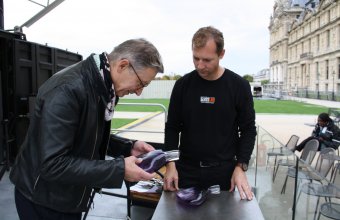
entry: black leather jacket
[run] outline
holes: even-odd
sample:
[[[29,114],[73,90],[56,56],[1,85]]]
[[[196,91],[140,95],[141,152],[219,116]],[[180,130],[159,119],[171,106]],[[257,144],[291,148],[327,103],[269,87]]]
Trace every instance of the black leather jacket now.
[[[78,212],[85,211],[93,188],[108,188],[121,187],[124,176],[124,157],[118,157],[114,160],[104,160],[107,152],[112,156],[123,155],[127,156],[131,149],[132,142],[126,139],[120,139],[114,136],[110,136],[110,122],[104,121],[104,111],[109,97],[92,55],[85,60],[71,66],[54,75],[40,87],[36,100],[34,114],[31,118],[30,125],[26,136],[10,175],[10,179],[24,196],[35,203],[62,212]]]

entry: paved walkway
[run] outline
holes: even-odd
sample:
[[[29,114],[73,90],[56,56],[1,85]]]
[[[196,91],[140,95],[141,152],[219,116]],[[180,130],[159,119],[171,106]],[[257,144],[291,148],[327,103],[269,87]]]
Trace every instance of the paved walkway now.
[[[298,135],[301,141],[302,140],[308,137],[311,133],[316,122],[317,115],[297,115],[275,114],[262,114],[256,114],[256,124],[260,126],[272,135],[282,143],[286,143],[289,138],[292,134]],[[119,136],[120,135],[128,138],[153,142],[163,143],[164,139],[164,132],[165,118],[164,113],[159,113],[155,115],[154,113],[149,113],[142,117],[136,121],[124,127],[124,128],[129,130],[125,132],[120,132]],[[129,114],[133,115],[133,113],[121,113],[120,116],[123,117],[128,118]],[[118,113],[117,116],[115,114],[115,118],[118,118]],[[136,118],[135,116],[131,116],[131,118]]]
[[[293,100],[301,102],[305,102],[311,104],[319,105],[324,106],[331,108],[340,108],[340,102],[324,100],[314,99],[310,99],[297,97],[285,96],[284,98],[288,100]]]

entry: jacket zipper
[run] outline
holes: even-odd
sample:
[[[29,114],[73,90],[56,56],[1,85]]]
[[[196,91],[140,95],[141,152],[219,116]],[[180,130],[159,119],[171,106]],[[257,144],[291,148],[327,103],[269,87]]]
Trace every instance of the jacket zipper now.
[[[92,160],[93,158],[96,147],[96,145],[98,134],[98,118],[97,116],[97,120],[96,131],[95,142],[93,148],[92,154],[90,159]],[[77,206],[78,207],[80,206],[84,198],[87,187],[85,185],[84,191],[83,191],[81,199]],[[100,97],[98,97],[98,104],[99,106],[100,98]]]

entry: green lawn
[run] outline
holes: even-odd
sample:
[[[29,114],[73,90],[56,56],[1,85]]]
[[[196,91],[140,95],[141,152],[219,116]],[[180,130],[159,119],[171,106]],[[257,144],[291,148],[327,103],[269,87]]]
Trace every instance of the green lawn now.
[[[320,106],[299,102],[294,101],[278,100],[259,100],[255,99],[254,104],[256,113],[271,113],[276,114],[274,113],[283,114],[306,114],[317,115],[322,112],[328,112],[328,108]],[[151,112],[162,111],[162,107],[148,106],[132,106],[118,105],[115,110],[118,111],[124,111],[147,112]],[[164,105],[168,110],[169,99],[120,99],[119,103],[157,103]],[[111,123],[111,128],[115,129],[119,128],[138,119],[114,119]]]
[[[310,104],[300,102],[284,100],[254,100],[254,104],[256,113],[273,113],[294,114],[308,114],[317,115],[322,112],[328,112],[328,108],[326,107]]]
[[[310,114],[317,115],[322,112],[328,112],[328,108],[320,106],[299,102],[294,101],[278,100],[254,100],[255,109],[256,113],[273,113],[296,114]],[[150,112],[159,111],[163,110],[159,107],[149,106],[126,106],[118,104],[116,111],[131,111]],[[129,103],[158,103],[164,105],[167,109],[169,104],[169,99],[120,99],[120,103],[128,102]]]
[[[111,121],[111,129],[116,129],[121,128],[121,127],[134,121],[138,119],[123,119],[117,118],[112,120]]]
[[[146,112],[151,112],[162,111],[162,108],[157,106],[134,106],[120,105],[118,104],[116,108],[114,109],[117,111],[123,111]],[[164,105],[166,108],[167,109],[168,109],[169,101],[169,99],[120,99],[119,102],[120,103],[156,103]]]

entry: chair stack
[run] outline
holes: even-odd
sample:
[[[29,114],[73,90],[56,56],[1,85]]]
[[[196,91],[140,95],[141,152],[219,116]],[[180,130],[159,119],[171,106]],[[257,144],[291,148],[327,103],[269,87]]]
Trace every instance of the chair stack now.
[[[330,200],[335,198],[339,199],[340,197],[340,163],[336,163],[332,174],[331,181],[328,185],[323,185],[318,188],[315,188],[318,190],[316,194],[317,197],[318,195],[318,199],[319,201],[320,197],[324,197],[326,201],[326,202],[320,205],[320,208],[318,218],[319,220],[321,215],[333,219],[340,219],[340,204],[338,203],[333,202]]]
[[[296,147],[299,137],[296,135],[292,135],[288,141],[283,147],[277,148],[272,148],[267,154],[267,164],[268,166],[269,158],[271,157],[275,157],[274,164],[273,172],[273,176],[272,178],[274,183],[278,168],[278,164],[283,164],[283,160],[280,159],[277,163],[277,158],[280,157],[287,157],[286,161],[288,161],[288,157],[294,154],[294,151]]]
[[[298,176],[295,175],[296,171],[295,167],[291,167],[287,173],[287,177],[298,178],[298,184],[297,190],[299,194],[298,193],[297,202],[298,202],[302,193],[313,196],[317,196],[317,200],[316,207],[314,213],[314,218],[315,220],[318,211],[319,205],[319,201],[322,196],[327,201],[320,206],[319,219],[321,215],[335,219],[340,219],[340,204],[331,202],[331,198],[340,198],[340,164],[335,162],[337,157],[334,149],[330,148],[326,148],[321,150],[316,163],[315,167],[312,166],[311,159],[313,157],[314,152],[312,151],[309,152],[309,158],[298,171]],[[303,184],[299,184],[303,180],[309,181]],[[285,183],[281,192],[285,191]]]
[[[306,166],[311,165],[313,161],[319,146],[319,141],[313,139],[309,141],[308,141],[305,146],[301,154],[300,159],[300,160],[304,162],[300,164],[298,168],[297,168],[294,166],[288,168],[284,184],[283,185],[281,192],[281,194],[284,194],[285,193],[288,177],[295,178],[296,178],[296,169],[299,169],[298,176],[299,180],[303,179],[301,178],[305,179],[308,177],[308,173],[305,173],[302,169]]]

